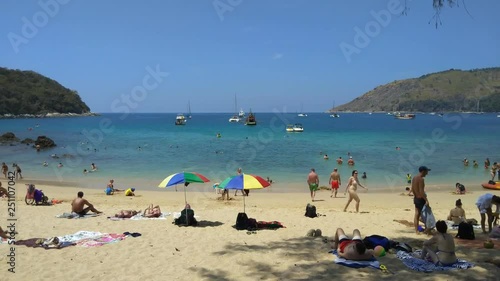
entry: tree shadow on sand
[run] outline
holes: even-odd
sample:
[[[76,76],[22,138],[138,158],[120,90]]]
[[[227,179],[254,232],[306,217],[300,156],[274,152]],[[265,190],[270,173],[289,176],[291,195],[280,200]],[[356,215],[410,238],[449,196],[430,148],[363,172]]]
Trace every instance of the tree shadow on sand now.
[[[307,237],[300,237],[258,244],[254,244],[250,241],[242,241],[242,243],[230,243],[225,246],[224,250],[212,253],[217,258],[235,258],[235,266],[238,267],[254,280],[330,280],[334,277],[342,279],[369,280],[440,280],[497,280],[500,269],[486,261],[491,258],[492,252],[484,249],[469,251],[466,256],[461,252],[460,245],[457,249],[459,258],[475,263],[476,267],[465,270],[455,270],[427,273],[414,271],[408,268],[396,257],[395,253],[389,253],[384,257],[377,259],[395,274],[384,273],[380,270],[372,268],[361,268],[357,269],[335,264],[333,255],[329,253],[330,244],[324,242],[324,237],[315,238]],[[223,270],[198,267],[193,267],[192,270],[198,273],[200,277],[221,280],[227,280],[231,273]],[[410,244],[412,247],[420,249],[424,239],[428,239],[427,236],[417,239],[398,236],[390,239]],[[265,262],[254,257],[261,257],[267,255],[278,255],[280,258]]]

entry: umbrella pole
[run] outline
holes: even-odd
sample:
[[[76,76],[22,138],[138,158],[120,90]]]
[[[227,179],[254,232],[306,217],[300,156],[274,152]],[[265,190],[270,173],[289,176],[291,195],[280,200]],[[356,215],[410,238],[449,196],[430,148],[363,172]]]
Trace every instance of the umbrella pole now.
[[[186,186],[184,186],[185,202],[185,206],[187,203],[186,190]]]
[[[245,200],[245,196],[243,196],[244,200],[243,199],[244,203],[244,213],[246,213],[246,209],[245,206],[246,208]]]

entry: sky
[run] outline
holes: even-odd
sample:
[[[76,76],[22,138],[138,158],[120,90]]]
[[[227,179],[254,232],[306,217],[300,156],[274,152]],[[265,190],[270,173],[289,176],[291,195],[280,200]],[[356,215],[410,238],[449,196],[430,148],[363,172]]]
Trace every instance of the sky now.
[[[2,0],[0,4],[0,66],[15,69],[32,70],[56,80],[64,86],[77,91],[93,112],[186,112],[189,102],[192,112],[234,112],[236,94],[238,108],[259,112],[288,111],[321,112],[345,103],[385,83],[449,69],[469,69],[500,66],[500,0],[462,1],[459,7],[445,8],[440,13],[440,25],[436,28],[432,0],[406,1],[406,13],[402,16],[405,0],[310,1],[284,0],[179,0],[109,1],[87,0]]]

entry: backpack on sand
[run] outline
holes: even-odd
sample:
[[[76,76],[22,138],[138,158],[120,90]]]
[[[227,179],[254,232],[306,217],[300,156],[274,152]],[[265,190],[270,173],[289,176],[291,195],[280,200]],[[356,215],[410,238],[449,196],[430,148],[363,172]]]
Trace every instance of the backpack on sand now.
[[[246,213],[239,212],[237,216],[235,228],[238,230],[245,230],[248,228],[249,224],[249,219]]]
[[[458,231],[458,232],[456,236],[457,237],[461,239],[474,240],[475,238],[474,230],[472,225],[466,222],[462,222],[459,224]]]
[[[307,203],[305,216],[308,217],[313,218],[318,216],[316,212],[316,207],[314,205],[308,204]]]

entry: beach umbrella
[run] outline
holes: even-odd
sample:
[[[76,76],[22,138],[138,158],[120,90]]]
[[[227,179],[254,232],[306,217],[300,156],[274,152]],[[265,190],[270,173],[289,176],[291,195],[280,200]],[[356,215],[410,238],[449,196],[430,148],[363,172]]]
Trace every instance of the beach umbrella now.
[[[234,176],[227,178],[219,184],[219,188],[230,189],[241,190],[246,189],[250,190],[251,189],[261,189],[266,187],[271,184],[259,176],[247,174],[242,174],[240,175]],[[245,211],[245,196],[243,196],[244,206],[244,213]]]
[[[182,173],[177,173],[170,175],[163,180],[158,186],[158,187],[163,188],[177,185],[178,184],[184,183],[185,204],[186,203],[187,205],[186,192],[186,187],[191,183],[202,183],[209,182],[209,179],[208,179],[204,176],[198,173],[192,172],[180,172]]]

